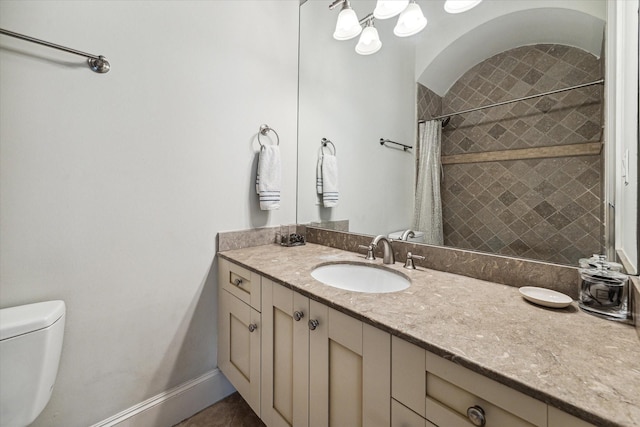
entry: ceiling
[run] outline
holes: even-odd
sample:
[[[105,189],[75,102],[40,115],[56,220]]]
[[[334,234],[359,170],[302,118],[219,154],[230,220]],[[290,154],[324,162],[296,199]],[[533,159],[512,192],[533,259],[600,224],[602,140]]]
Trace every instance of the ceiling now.
[[[475,8],[465,13],[453,15],[446,13],[443,8],[443,1],[418,1],[428,21],[426,29],[420,33],[416,41],[416,80],[441,96],[471,67],[496,54],[520,46],[544,43],[562,44],[579,48],[600,57],[602,48],[606,18],[606,1],[599,0],[485,0]]]

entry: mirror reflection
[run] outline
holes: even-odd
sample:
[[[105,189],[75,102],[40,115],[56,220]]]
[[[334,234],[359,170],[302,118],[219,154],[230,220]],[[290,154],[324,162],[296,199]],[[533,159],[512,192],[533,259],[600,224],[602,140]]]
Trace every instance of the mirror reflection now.
[[[348,220],[348,231],[374,235],[386,233],[398,239],[407,230],[415,231],[409,240],[575,265],[580,258],[604,251],[603,172],[602,146],[603,124],[603,61],[605,1],[484,1],[465,13],[449,14],[443,9],[444,1],[417,1],[428,22],[423,30],[409,38],[393,35],[398,18],[373,19],[363,24],[376,28],[382,46],[370,56],[356,53],[360,39],[334,40],[339,9],[330,10],[328,1],[310,0],[301,5],[300,38],[299,169],[298,222],[325,225]],[[333,141],[338,168],[338,202],[327,208],[316,185],[326,147],[321,146],[323,137]],[[355,0],[349,4],[360,20],[375,10],[377,1]],[[413,147],[408,150],[394,143],[379,144],[382,138]]]

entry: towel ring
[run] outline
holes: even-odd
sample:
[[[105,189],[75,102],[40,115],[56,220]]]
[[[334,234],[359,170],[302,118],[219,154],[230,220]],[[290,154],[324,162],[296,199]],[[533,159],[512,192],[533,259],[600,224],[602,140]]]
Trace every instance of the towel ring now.
[[[260,139],[260,135],[266,136],[269,131],[275,133],[277,140],[276,146],[277,144],[279,147],[279,136],[277,132],[272,128],[265,124],[264,124],[260,126],[260,127],[258,135],[258,141],[261,147],[265,147],[264,146]]]
[[[327,146],[329,143],[333,148],[333,154],[335,157],[336,153],[336,148],[332,141],[329,140],[325,138],[322,138],[321,141],[321,151],[323,152],[322,148]]]

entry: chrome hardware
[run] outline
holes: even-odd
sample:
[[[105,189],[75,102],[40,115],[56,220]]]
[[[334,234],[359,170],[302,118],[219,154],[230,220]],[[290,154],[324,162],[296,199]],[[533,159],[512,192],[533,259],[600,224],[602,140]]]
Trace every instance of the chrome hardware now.
[[[413,230],[409,229],[406,229],[402,234],[399,240],[408,241],[408,238],[412,238],[415,237],[415,234]]]
[[[405,152],[409,149],[411,149],[414,147],[412,146],[411,146],[393,141],[388,139],[382,138],[380,138],[380,145],[384,145],[387,143],[389,143],[397,145],[402,147]]]
[[[480,406],[476,405],[467,409],[467,415],[469,419],[474,426],[482,427],[486,424],[486,420],[484,410]]]
[[[416,269],[414,262],[414,259],[423,260],[426,258],[424,256],[414,255],[410,252],[407,253],[406,262],[403,268],[410,269]]]
[[[304,313],[301,311],[295,311],[293,314],[293,316],[294,320],[299,321],[304,317]]]
[[[336,155],[336,148],[333,142],[329,140],[326,138],[322,138],[321,141],[321,147],[320,149],[323,154],[324,154],[324,152],[323,148],[328,146],[329,143],[332,146],[333,150],[333,155]],[[328,150],[331,152],[331,149]]]
[[[236,278],[233,282],[234,285],[237,286],[241,286],[243,284],[243,280],[238,278]]]
[[[365,259],[368,260],[375,260],[374,250],[373,245],[369,245],[367,246],[363,245],[359,245],[359,248],[362,249],[367,249],[367,254]]]
[[[433,117],[432,117],[427,120],[436,120],[448,118],[454,116],[468,113],[489,108],[492,108],[508,104],[527,100],[550,95],[581,88],[594,85],[604,85],[604,79],[600,79],[598,80],[569,87],[554,90],[542,93],[534,94],[519,98],[503,101],[497,103],[485,105],[470,109]]]
[[[97,73],[107,73],[110,69],[110,64],[103,55],[94,55],[59,45],[42,40],[36,38],[13,32],[8,30],[0,29],[0,34],[1,34],[16,38],[33,43],[67,52],[73,54],[86,57],[87,58],[87,62],[91,70]]]
[[[250,332],[254,332],[257,328],[257,325],[255,324],[249,324],[248,328]]]
[[[308,325],[310,330],[315,330],[319,325],[319,321],[315,319],[312,319],[308,321]]]
[[[391,244],[391,240],[383,235],[379,235],[374,238],[371,244],[372,247],[376,248],[378,244],[381,240],[383,243],[383,264],[395,264],[395,258]]]
[[[260,135],[267,136],[268,132],[272,132],[275,134],[276,138],[277,141],[275,145],[279,146],[279,136],[277,132],[272,128],[266,124],[262,124],[259,129],[259,133],[257,135],[258,141],[261,147],[261,148],[265,146],[264,145],[260,139]]]

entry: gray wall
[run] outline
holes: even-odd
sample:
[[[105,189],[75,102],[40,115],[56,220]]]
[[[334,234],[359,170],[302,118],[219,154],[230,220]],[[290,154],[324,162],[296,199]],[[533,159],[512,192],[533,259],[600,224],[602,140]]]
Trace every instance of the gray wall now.
[[[0,307],[61,298],[68,306],[65,340],[57,383],[51,400],[35,426],[86,426],[100,421],[216,367],[216,271],[214,267],[216,232],[295,222],[298,1],[161,1],[5,1],[0,2],[0,27],[108,57],[113,69],[106,75],[94,74],[79,57],[2,36],[0,52]],[[256,134],[262,122],[271,125],[280,135],[284,166],[281,210],[268,213],[258,211],[254,185]]]

